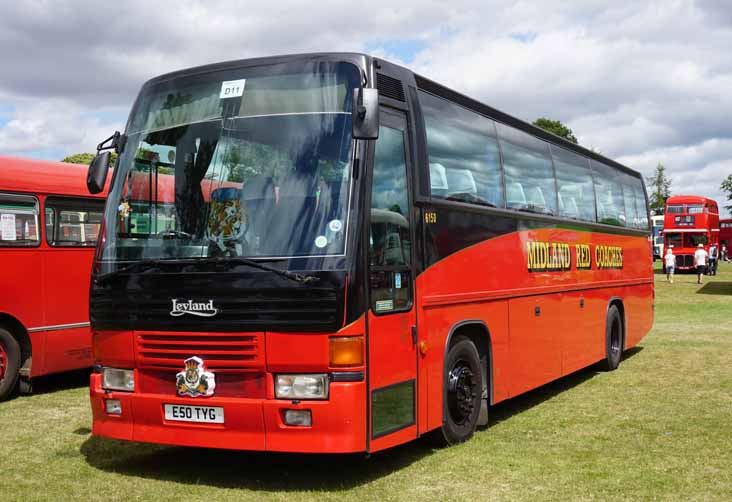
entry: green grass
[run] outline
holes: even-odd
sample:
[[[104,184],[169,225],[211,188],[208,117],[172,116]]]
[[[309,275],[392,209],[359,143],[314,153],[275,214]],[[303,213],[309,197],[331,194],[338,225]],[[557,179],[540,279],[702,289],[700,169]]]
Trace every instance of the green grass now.
[[[478,432],[469,443],[436,451],[421,441],[365,458],[358,456],[257,454],[134,444],[91,437],[89,431],[91,418],[84,374],[65,375],[40,381],[40,393],[0,403],[0,419],[3,435],[0,459],[0,500],[213,500],[450,500],[732,500],[732,264],[721,264],[719,274],[700,288],[694,275],[678,275],[671,286],[657,273],[657,314],[654,329],[637,348],[627,354],[618,371],[605,373],[587,369],[493,408],[489,427]]]

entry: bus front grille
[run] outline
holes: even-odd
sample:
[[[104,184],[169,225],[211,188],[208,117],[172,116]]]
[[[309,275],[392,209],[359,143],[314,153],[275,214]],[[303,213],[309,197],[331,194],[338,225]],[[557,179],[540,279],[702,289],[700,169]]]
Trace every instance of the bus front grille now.
[[[157,332],[159,333],[141,333],[136,335],[136,356],[138,368],[171,369],[182,370],[186,359],[196,356],[204,360],[207,369],[220,371],[224,370],[229,371],[260,369],[264,369],[264,361],[262,356],[263,334],[184,333]]]

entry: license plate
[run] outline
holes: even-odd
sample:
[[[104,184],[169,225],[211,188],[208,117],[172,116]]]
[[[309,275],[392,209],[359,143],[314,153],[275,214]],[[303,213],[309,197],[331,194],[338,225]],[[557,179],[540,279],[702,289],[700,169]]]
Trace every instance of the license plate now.
[[[165,404],[164,407],[165,420],[176,421],[203,423],[224,423],[224,411],[223,407],[215,407],[195,406],[183,405]]]

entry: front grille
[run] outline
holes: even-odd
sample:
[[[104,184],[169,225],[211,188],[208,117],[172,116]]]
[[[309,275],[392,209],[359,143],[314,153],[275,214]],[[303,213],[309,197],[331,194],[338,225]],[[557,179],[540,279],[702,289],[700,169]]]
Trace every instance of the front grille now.
[[[321,280],[316,285],[301,285],[265,274],[187,273],[163,273],[158,271],[117,276],[101,285],[93,284],[90,297],[90,318],[95,329],[123,329],[183,332],[256,332],[272,330],[287,331],[332,332],[342,327],[344,312],[344,274],[332,273],[320,273]],[[183,303],[190,301],[206,303],[211,300],[217,312],[214,316],[208,317],[187,314],[171,316],[172,298]],[[227,354],[213,354],[222,357]]]
[[[245,370],[260,369],[264,367],[263,354],[263,336],[259,334],[234,334],[218,333],[214,334],[200,333],[142,333],[136,335],[136,355],[138,368],[169,369],[182,369],[184,360],[193,356],[197,356],[204,360],[207,369],[214,370]]]
[[[676,267],[692,267],[693,265],[693,261],[694,257],[691,255],[677,255],[676,258]]]

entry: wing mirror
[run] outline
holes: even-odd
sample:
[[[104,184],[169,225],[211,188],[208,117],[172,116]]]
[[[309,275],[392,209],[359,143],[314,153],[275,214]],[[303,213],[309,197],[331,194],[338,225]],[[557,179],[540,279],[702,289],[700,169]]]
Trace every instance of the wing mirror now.
[[[111,154],[109,151],[105,151],[96,155],[90,164],[87,176],[87,188],[91,194],[96,194],[103,191],[108,171]]]
[[[354,90],[352,116],[353,129],[352,134],[354,139],[378,139],[379,131],[379,102],[377,89],[360,87]]]
[[[90,163],[87,175],[87,185],[88,191],[92,194],[96,194],[103,191],[108,173],[111,154],[110,149],[120,153],[123,147],[126,137],[117,131],[113,135],[105,140],[97,146],[97,154]]]

